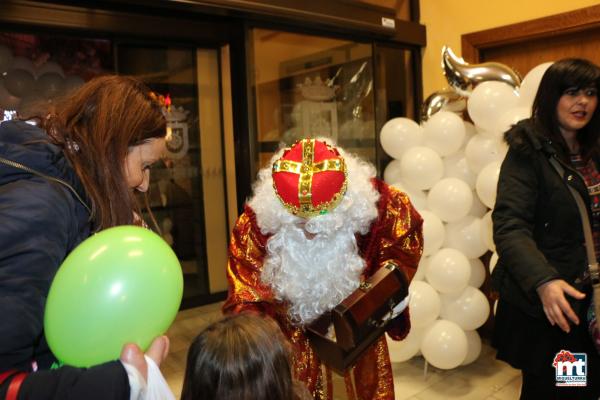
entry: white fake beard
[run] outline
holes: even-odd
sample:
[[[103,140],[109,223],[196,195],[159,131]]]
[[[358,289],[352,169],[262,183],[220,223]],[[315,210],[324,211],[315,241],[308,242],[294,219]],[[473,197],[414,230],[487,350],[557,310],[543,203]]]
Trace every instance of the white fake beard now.
[[[331,236],[323,232],[310,239],[306,237],[303,229],[294,225],[287,225],[269,239],[267,245],[268,253],[265,259],[262,275],[262,280],[271,287],[278,299],[287,300],[290,304],[289,315],[293,321],[303,324],[309,323],[322,314],[336,306],[359,286],[361,274],[365,266],[364,260],[359,256],[354,233],[348,230],[340,231]]]
[[[359,286],[361,274],[366,264],[360,256],[355,234],[366,234],[373,220],[377,218],[377,202],[380,194],[374,189],[371,179],[375,176],[374,168],[356,157],[339,149],[346,162],[348,173],[348,184],[347,191],[339,205],[329,213],[308,219],[304,219],[293,215],[287,211],[275,195],[270,168],[266,168],[259,172],[259,180],[254,188],[255,196],[248,202],[256,214],[258,224],[263,234],[272,234],[267,243],[267,253],[265,257],[261,278],[262,282],[270,286],[278,299],[289,302],[289,315],[294,322],[302,324],[309,323],[325,312],[331,310],[355,290]],[[306,237],[304,230],[315,235],[311,240]],[[272,161],[278,158],[282,154],[276,154]]]

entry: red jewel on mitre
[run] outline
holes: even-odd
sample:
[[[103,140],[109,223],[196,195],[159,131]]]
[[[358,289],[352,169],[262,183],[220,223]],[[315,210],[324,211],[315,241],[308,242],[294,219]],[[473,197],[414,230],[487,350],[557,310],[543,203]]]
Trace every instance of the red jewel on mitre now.
[[[327,213],[337,206],[345,193],[347,182],[347,173],[344,160],[336,149],[319,140],[311,139],[301,139],[290,148],[285,150],[281,158],[274,163],[272,171],[274,190],[285,207],[294,214],[305,218]]]

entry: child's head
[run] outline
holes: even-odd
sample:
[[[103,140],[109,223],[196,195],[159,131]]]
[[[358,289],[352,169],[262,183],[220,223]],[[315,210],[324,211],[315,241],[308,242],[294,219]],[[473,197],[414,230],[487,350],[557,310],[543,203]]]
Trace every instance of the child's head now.
[[[294,387],[292,381],[289,353],[285,339],[274,321],[256,314],[244,313],[226,317],[210,325],[199,334],[189,349],[181,400],[213,399],[226,400],[290,400],[294,398]]]

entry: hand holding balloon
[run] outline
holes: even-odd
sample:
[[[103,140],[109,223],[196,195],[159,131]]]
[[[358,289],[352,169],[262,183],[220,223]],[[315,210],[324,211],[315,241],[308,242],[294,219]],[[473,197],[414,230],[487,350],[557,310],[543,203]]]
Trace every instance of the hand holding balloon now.
[[[147,380],[148,370],[147,362],[141,349],[136,344],[130,343],[124,346],[121,352],[120,359],[123,362],[134,366],[141,374],[145,380]],[[158,367],[165,360],[168,354],[170,343],[167,336],[162,336],[155,338],[145,354],[152,359]]]
[[[117,359],[125,343],[134,343],[143,349],[148,349],[153,339],[166,331],[176,315],[182,298],[183,280],[179,261],[170,247],[160,237],[149,230],[133,226],[122,226],[108,229],[90,237],[71,252],[61,266],[51,286],[47,300],[44,321],[45,335],[51,350],[58,359],[65,364],[81,367],[86,367]]]

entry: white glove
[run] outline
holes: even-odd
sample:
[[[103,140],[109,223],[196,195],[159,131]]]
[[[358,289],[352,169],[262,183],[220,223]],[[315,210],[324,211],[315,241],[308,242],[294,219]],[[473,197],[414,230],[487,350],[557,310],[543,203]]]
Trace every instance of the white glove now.
[[[407,307],[409,305],[410,297],[410,292],[404,299],[393,308],[391,318],[393,319],[400,315]]]

